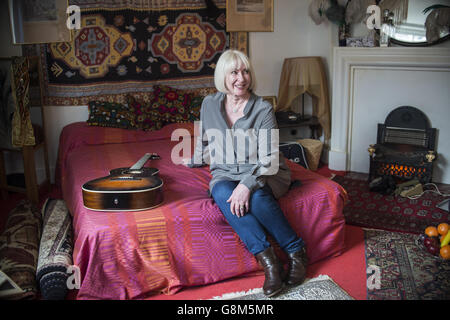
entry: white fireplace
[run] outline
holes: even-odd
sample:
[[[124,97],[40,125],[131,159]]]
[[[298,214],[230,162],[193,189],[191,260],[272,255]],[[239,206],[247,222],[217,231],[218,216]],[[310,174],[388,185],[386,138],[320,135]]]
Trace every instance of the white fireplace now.
[[[435,162],[432,181],[450,184],[450,48],[425,47],[421,48],[400,47],[378,48],[351,48],[335,47],[333,59],[332,124],[329,158],[329,169],[337,170],[369,173],[369,156],[367,150],[370,144],[376,143],[377,123],[384,123],[386,116],[394,109],[401,106],[413,106],[424,112],[428,117],[433,128],[437,128],[437,158]]]

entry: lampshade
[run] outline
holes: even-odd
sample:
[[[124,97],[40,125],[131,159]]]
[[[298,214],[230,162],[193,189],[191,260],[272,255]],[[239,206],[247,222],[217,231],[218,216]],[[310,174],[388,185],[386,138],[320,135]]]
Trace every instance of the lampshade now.
[[[294,58],[288,58],[284,60],[280,80],[278,98],[278,102],[275,111],[282,111],[289,110],[293,101],[302,94],[307,93],[312,96],[313,108],[313,116],[317,117],[323,131],[325,139],[329,139],[331,130],[330,125],[330,108],[328,87],[326,75],[323,63],[321,57],[298,57]]]

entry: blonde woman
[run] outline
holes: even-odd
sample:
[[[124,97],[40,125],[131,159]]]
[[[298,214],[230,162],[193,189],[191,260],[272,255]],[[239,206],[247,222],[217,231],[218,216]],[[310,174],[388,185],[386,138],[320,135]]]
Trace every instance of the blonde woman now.
[[[265,271],[264,293],[270,297],[279,293],[283,288],[283,284],[294,285],[302,283],[305,279],[307,259],[304,241],[293,231],[276,200],[287,192],[291,184],[290,171],[278,149],[278,129],[273,109],[270,103],[254,94],[255,78],[251,63],[245,54],[236,50],[228,50],[223,53],[218,61],[215,72],[215,86],[219,92],[204,99],[201,109],[201,133],[197,140],[193,158],[185,161],[186,166],[193,167],[209,164],[212,177],[209,187],[210,193],[226,219]],[[268,232],[288,255],[288,269],[286,274],[282,264],[267,239]]]

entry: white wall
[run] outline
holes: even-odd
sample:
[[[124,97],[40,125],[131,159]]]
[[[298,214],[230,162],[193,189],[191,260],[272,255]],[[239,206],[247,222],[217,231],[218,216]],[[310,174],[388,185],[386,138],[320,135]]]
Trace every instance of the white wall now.
[[[46,124],[46,132],[50,172],[52,184],[54,182],[55,168],[57,159],[59,143],[59,138],[61,131],[66,125],[74,122],[85,121],[88,119],[89,112],[87,106],[48,106],[44,108],[44,116]]]
[[[257,80],[257,84],[256,93],[260,95],[273,95],[277,96],[282,65],[285,58],[305,56],[320,56],[324,58],[325,65],[328,66],[331,61],[333,43],[337,44],[337,28],[328,23],[323,23],[317,26],[308,15],[308,7],[310,1],[300,0],[274,0],[274,32],[250,33],[250,42],[249,54],[254,67]],[[328,72],[332,69],[328,68]]]

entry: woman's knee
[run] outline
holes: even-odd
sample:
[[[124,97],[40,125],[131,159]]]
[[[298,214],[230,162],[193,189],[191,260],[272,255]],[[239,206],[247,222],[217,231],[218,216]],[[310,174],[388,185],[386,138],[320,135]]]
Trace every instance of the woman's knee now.
[[[215,184],[212,190],[211,194],[216,202],[221,201],[226,201],[231,195],[236,185],[234,182],[230,181],[220,181],[216,183]]]
[[[250,203],[251,201],[251,205],[255,206],[261,205],[263,206],[269,202],[271,202],[275,200],[270,190],[269,190],[265,188],[261,188],[256,190],[252,193]]]

